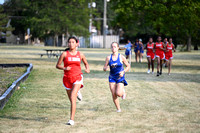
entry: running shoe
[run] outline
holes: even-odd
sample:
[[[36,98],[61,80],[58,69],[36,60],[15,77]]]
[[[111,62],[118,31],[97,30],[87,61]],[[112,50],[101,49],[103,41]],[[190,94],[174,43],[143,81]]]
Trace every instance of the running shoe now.
[[[148,70],[147,72],[149,75],[150,71],[150,70]]]
[[[167,74],[170,75],[170,73]]]
[[[152,72],[152,76],[154,73],[155,72]]]
[[[74,121],[73,120],[69,120],[67,124],[68,125],[74,125]]]
[[[121,111],[121,109],[117,110],[117,113],[120,113]]]
[[[162,71],[160,71],[160,75],[162,75]]]
[[[80,89],[77,94],[77,99],[80,101],[82,101],[82,95],[80,91]]]
[[[159,74],[161,73],[157,72],[157,76],[161,75]]]

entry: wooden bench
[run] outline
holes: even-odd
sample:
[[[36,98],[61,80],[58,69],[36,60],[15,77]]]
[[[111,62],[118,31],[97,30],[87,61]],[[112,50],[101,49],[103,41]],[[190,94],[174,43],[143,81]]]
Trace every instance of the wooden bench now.
[[[58,58],[60,55],[60,54],[54,53],[50,54],[46,55],[48,54],[39,54],[42,59],[43,56],[47,56],[49,58],[54,57]]]

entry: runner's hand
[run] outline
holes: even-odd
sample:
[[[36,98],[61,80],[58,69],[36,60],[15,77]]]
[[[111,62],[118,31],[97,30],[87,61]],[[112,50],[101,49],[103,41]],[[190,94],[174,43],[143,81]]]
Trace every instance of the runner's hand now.
[[[120,77],[124,77],[122,76],[126,73],[123,71],[122,70],[119,74]]]
[[[102,69],[105,71],[107,71],[108,66],[107,68],[107,66]]]
[[[65,67],[64,70],[68,70],[67,71],[71,70],[71,67]]]
[[[85,70],[86,73],[90,73],[90,70],[88,69]]]

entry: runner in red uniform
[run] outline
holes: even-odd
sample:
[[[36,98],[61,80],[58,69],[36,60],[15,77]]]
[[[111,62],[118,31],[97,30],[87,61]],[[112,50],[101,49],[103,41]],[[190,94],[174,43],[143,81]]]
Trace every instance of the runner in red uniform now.
[[[146,46],[145,49],[147,49],[147,54],[146,52],[147,56],[148,64],[148,70],[147,72],[149,75],[150,71],[150,65],[152,65],[152,74],[154,74],[154,58],[155,60],[154,47],[153,38],[151,37],[150,36],[149,41]]]
[[[170,37],[169,42],[166,47],[166,53],[165,51],[166,56],[165,54],[166,58],[165,56],[166,64],[168,67],[168,75],[170,75],[171,68],[173,56],[172,51],[173,49],[175,53],[175,51],[176,51],[173,43],[172,42],[172,37],[171,39]]]
[[[68,51],[63,52],[58,61],[56,67],[57,69],[64,70],[63,83],[63,84],[66,89],[69,99],[71,103],[71,114],[69,122],[66,124],[70,125],[74,125],[74,119],[76,108],[76,99],[79,91],[79,96],[80,94],[79,90],[83,87],[83,78],[81,70],[81,62],[82,60],[84,64],[86,69],[85,72],[88,73],[90,72],[89,66],[86,59],[84,55],[78,51],[77,50],[78,42],[76,38],[74,37],[70,37],[68,40],[69,49],[65,49]],[[61,65],[63,61],[64,65],[64,66]]]
[[[166,37],[163,42],[164,49],[165,47],[166,49],[166,47],[168,44],[168,39]],[[165,59],[163,65],[165,67],[167,67],[167,64]],[[165,50],[164,53],[166,52]]]
[[[165,50],[163,46],[163,43],[161,42],[161,38],[159,35],[157,40],[159,41],[155,43],[157,44],[154,45],[156,55],[157,63],[157,76],[161,75],[162,73],[162,60],[166,59],[165,58],[164,50]],[[160,71],[159,73],[159,69],[160,67]]]

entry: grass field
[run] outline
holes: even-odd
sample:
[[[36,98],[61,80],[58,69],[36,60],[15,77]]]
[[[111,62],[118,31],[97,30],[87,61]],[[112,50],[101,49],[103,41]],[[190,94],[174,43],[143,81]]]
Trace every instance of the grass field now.
[[[20,67],[2,68],[1,66],[0,71],[0,75],[2,75],[4,76],[0,76],[0,96],[10,87],[12,83],[16,80],[22,75],[23,75],[26,70],[26,68],[24,67]]]
[[[186,132],[200,132],[200,52],[178,52],[174,54],[172,73],[169,77],[167,74],[167,69],[163,69],[163,75],[157,78],[156,75],[146,74],[147,68],[147,63],[145,57],[143,63],[137,64],[133,60],[131,71],[125,75],[129,84],[126,88],[127,96],[126,100],[120,100],[122,112],[117,114],[113,103],[107,80],[109,72],[103,72],[102,70],[106,56],[110,54],[110,50],[100,49],[78,49],[84,53],[90,65],[91,73],[87,74],[83,72],[84,76],[84,89],[82,89],[83,101],[77,101],[77,109],[75,121],[75,126],[70,126],[66,125],[70,114],[70,104],[67,96],[65,90],[62,85],[62,80],[63,72],[56,69],[55,67],[57,59],[40,58],[39,53],[45,53],[44,49],[48,47],[18,46],[0,46],[0,63],[32,63],[34,68],[29,77],[14,94],[5,107],[0,113],[0,132],[4,133],[11,132],[18,132],[22,133],[33,132],[42,132],[46,133],[53,132],[63,133],[70,132],[82,133],[91,132],[137,132]],[[124,50],[120,52],[124,55]]]

